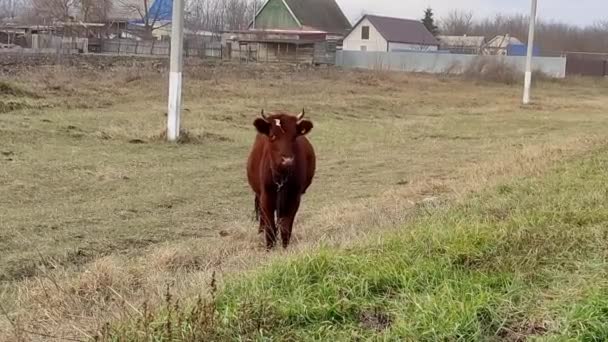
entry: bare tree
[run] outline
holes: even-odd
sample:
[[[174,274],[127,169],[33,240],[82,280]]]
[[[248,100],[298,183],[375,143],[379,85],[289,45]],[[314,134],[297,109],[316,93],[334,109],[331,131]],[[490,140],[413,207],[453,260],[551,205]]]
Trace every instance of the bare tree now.
[[[12,7],[12,0],[0,0],[0,20],[6,19],[11,17]]]
[[[227,0],[224,2],[225,6],[225,22],[228,29],[234,29],[236,30],[241,29],[245,29],[248,21],[246,16],[247,12],[247,2],[242,0]]]
[[[594,24],[594,28],[597,30],[604,31],[608,31],[608,20],[601,20],[603,21],[599,21]]]
[[[88,22],[103,22],[107,21],[108,17],[112,10],[113,6],[113,0],[78,0],[78,7],[80,11],[80,16],[83,21]]]
[[[31,0],[31,6],[32,14],[43,20],[57,20],[64,21],[70,19],[74,13],[75,8],[78,0]]]
[[[542,53],[558,55],[565,51],[598,52],[608,52],[608,21],[599,22],[591,26],[585,28],[558,22],[547,22],[541,19],[537,23],[536,31],[537,41]],[[521,40],[525,43],[528,33],[529,17],[521,14],[511,15],[497,15],[492,18],[486,18],[475,22],[470,13],[461,11],[452,11],[447,17],[442,20],[442,33],[448,35],[460,35],[465,34],[483,36],[489,40],[498,35],[508,34]]]
[[[447,17],[441,19],[440,24],[441,31],[445,33],[449,33],[451,35],[461,35],[470,34],[474,24],[473,19],[473,13],[470,11],[466,12],[466,11],[453,10],[448,13]]]
[[[222,5],[221,1],[213,0],[191,0],[188,4],[186,23],[189,27],[198,30],[202,30],[219,31],[223,29],[224,22],[223,18]]]
[[[224,30],[239,30],[246,29],[253,18],[255,11],[260,9],[263,3],[259,0],[190,0],[187,5],[187,14],[186,23],[191,28],[208,30],[216,32]]]
[[[117,0],[117,4],[127,15],[136,16],[142,21],[142,29],[135,33],[144,39],[152,39],[154,31],[170,24],[169,23],[158,25],[160,20],[161,13],[158,11],[151,12],[150,8],[153,0]]]
[[[0,21],[4,19],[13,19],[21,15],[25,8],[25,0],[0,0]]]

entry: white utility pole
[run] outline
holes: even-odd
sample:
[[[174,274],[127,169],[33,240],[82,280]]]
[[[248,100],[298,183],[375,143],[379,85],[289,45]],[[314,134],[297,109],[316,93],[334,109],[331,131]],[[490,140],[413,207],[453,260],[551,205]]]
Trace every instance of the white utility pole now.
[[[530,94],[532,78],[532,62],[533,54],[535,29],[537,9],[537,0],[531,0],[531,8],[529,30],[526,64],[524,87],[523,104],[526,105],[530,103]]]
[[[183,52],[183,28],[184,6],[184,0],[173,0],[172,23],[171,44],[170,67],[169,92],[168,106],[167,137],[168,141],[176,141],[179,136],[180,130],[181,101],[182,89]]]

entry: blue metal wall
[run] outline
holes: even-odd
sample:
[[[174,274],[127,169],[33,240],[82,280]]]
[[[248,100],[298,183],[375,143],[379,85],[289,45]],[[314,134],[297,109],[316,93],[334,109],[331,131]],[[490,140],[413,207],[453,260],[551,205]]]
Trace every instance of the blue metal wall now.
[[[526,56],[527,54],[527,45],[525,44],[512,44],[507,47],[507,54],[510,56]],[[540,46],[539,48],[536,44],[533,49],[533,56],[539,56],[541,55],[540,50]]]

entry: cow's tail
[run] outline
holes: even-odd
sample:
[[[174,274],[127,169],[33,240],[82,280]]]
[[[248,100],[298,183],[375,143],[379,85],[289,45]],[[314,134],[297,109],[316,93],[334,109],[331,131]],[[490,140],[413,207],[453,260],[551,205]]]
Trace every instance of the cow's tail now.
[[[276,209],[277,217],[279,218],[284,217],[284,215],[287,211],[288,199],[288,195],[286,189],[282,189],[277,192],[276,203]]]
[[[261,209],[259,200],[258,196],[255,196],[254,201],[254,220],[259,222],[261,214]]]

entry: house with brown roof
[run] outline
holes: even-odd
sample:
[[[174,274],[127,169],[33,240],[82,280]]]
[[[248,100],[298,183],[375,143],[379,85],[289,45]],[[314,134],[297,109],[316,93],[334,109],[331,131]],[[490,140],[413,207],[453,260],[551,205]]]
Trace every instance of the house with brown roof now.
[[[440,45],[436,38],[432,35],[420,21],[372,15],[365,15],[355,24],[353,28],[343,41],[343,50],[358,51],[381,51],[386,52],[413,51],[424,52],[437,51]]]

